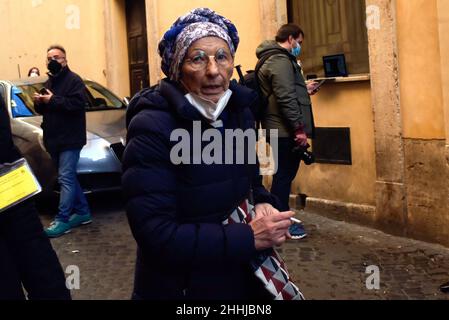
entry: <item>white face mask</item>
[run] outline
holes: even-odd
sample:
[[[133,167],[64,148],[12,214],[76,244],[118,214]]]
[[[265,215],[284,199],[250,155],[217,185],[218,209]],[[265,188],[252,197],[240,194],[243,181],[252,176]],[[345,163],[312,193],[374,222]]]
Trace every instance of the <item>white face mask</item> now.
[[[217,103],[199,96],[199,95],[192,93],[185,95],[186,99],[207,119],[212,122],[215,122],[221,114],[227,105],[232,95],[232,91],[228,89],[221,97]]]

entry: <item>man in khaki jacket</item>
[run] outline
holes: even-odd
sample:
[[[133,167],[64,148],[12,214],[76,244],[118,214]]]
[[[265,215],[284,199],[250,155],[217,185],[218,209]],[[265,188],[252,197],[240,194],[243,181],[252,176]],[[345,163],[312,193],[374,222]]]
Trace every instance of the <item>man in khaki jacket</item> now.
[[[299,169],[301,159],[300,154],[297,150],[305,150],[308,146],[307,139],[314,137],[314,123],[309,92],[314,91],[313,84],[307,85],[302,74],[300,65],[296,61],[301,52],[301,47],[304,37],[304,33],[298,25],[288,24],[281,27],[278,32],[275,40],[264,41],[256,50],[257,58],[262,59],[265,55],[270,54],[269,58],[265,61],[257,75],[259,84],[263,94],[268,98],[268,106],[262,121],[262,128],[269,130],[278,129],[278,147],[277,172],[273,178],[271,192],[279,198],[281,205],[280,211],[289,211],[289,197],[292,183]],[[301,225],[295,224],[290,230],[292,237],[298,239],[307,236]]]

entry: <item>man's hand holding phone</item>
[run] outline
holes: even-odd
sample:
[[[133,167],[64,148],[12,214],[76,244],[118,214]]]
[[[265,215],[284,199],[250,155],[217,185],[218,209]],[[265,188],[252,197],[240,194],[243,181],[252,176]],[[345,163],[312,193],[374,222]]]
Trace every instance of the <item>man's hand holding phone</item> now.
[[[317,93],[320,89],[320,87],[324,84],[326,80],[324,79],[325,80],[317,81],[312,81],[308,83],[307,84],[307,88],[309,95],[313,95]]]
[[[44,104],[48,104],[50,101],[53,95],[53,94],[49,89],[43,88],[39,90],[39,93],[35,93],[33,97],[34,102],[37,103]]]

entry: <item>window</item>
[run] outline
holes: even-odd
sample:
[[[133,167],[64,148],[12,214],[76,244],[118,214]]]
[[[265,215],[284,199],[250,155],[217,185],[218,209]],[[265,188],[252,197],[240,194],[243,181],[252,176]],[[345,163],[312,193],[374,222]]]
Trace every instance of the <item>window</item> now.
[[[11,89],[11,110],[13,118],[28,117],[35,115],[34,111],[34,103],[32,97],[34,93],[38,92],[41,87],[33,86],[13,86]]]
[[[89,103],[89,108],[88,106],[87,111],[91,111],[109,109],[116,109],[123,108],[124,106],[122,101],[108,90],[100,85],[94,82],[89,81],[85,81]]]
[[[323,56],[338,54],[344,54],[346,59],[347,66],[349,74],[354,74],[369,73],[368,41],[366,23],[366,11],[365,0],[288,0],[288,8],[289,22],[295,23],[301,26],[305,34],[303,49],[301,60],[305,74],[315,74],[319,76],[324,76],[323,63]]]
[[[28,117],[38,115],[34,109],[33,97],[34,93],[39,93],[44,86],[44,83],[32,83],[30,84],[19,84],[11,86],[11,110],[13,118]],[[86,88],[86,94],[88,99],[88,103],[86,106],[86,111],[91,111],[115,109],[125,108],[124,103],[116,96],[112,92],[95,82],[89,81],[84,81]],[[0,86],[1,91],[2,86]]]

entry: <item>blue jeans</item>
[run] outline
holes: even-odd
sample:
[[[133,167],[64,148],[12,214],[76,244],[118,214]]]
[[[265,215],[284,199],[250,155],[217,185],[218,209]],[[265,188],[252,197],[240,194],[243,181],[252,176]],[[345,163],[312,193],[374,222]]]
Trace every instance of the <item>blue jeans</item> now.
[[[277,196],[280,202],[280,211],[290,211],[289,198],[291,190],[291,185],[296,176],[299,169],[301,159],[298,153],[291,152],[295,146],[294,140],[290,138],[279,138],[278,143],[278,148],[277,171],[273,178],[271,193]]]
[[[76,171],[80,156],[81,149],[75,149],[73,150],[69,150],[54,154],[51,154],[52,159],[58,170],[58,181],[60,185],[60,198],[58,210],[58,213],[55,219],[66,223],[68,222],[71,214],[85,215],[91,213],[85,196],[79,184]]]

